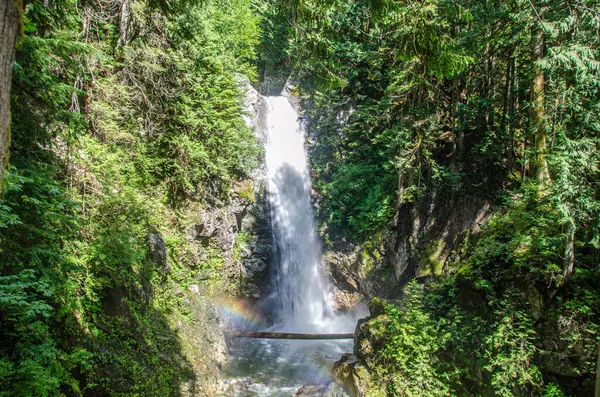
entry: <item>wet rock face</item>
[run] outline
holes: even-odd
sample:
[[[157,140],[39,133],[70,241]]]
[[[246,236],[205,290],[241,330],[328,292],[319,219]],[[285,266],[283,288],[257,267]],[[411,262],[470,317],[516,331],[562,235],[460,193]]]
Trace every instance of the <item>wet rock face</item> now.
[[[251,177],[253,182],[252,201],[237,218],[239,227],[243,238],[239,239],[239,259],[241,275],[241,294],[257,299],[266,294],[270,288],[270,275],[273,256],[271,211],[268,193],[268,174],[264,157],[260,166],[253,173]],[[256,139],[265,148],[268,138],[268,134],[266,122],[266,116],[267,106],[264,98],[246,79],[243,83],[246,91],[245,107],[249,114],[246,118],[246,124],[254,128]]]
[[[343,243],[339,249],[331,249],[325,252],[324,259],[332,280],[334,301],[338,309],[345,310],[375,296],[387,296],[397,289],[397,283],[394,277],[390,277],[389,271],[386,267],[385,256],[385,242],[390,238],[386,235],[374,239],[360,245],[354,245],[350,243]]]
[[[238,197],[233,198],[230,204],[221,208],[208,208],[200,210],[196,216],[196,221],[185,228],[188,242],[196,242],[200,246],[206,246],[210,245],[221,250],[225,265],[227,277],[235,281],[239,281],[241,294],[254,298],[259,298],[268,290],[272,256],[271,229],[269,206],[264,187],[256,186],[251,182],[238,188]]]
[[[334,365],[332,372],[336,382],[352,397],[377,396],[387,396],[385,390],[381,390],[378,382],[373,379],[371,375],[374,371],[373,364],[376,360],[377,351],[386,341],[387,336],[385,331],[390,320],[385,311],[386,305],[391,302],[375,297],[369,304],[369,316],[359,320],[355,329],[354,342],[354,350],[352,354],[344,354]]]
[[[227,349],[224,334],[224,320],[213,302],[208,298],[210,294],[206,285],[200,283],[191,285],[184,289],[179,286],[174,287],[180,302],[190,314],[189,318],[194,320],[190,321],[183,319],[177,320],[174,325],[177,331],[178,341],[186,347],[186,359],[193,363],[192,372],[189,380],[180,385],[178,395],[182,397],[191,397],[205,395],[209,392],[208,388],[217,383],[220,376],[219,370],[226,361]]]
[[[213,241],[224,251],[232,250],[235,244],[235,240],[238,230],[235,214],[235,210],[244,204],[235,203],[225,208],[208,209],[201,213],[197,222],[186,228],[186,234],[189,242],[197,241],[206,244]]]
[[[243,219],[241,224],[241,228],[245,238],[240,240],[239,252],[241,267],[241,289],[243,294],[257,299],[267,293],[270,287],[270,272],[272,265],[273,250],[271,232],[270,210],[268,201],[266,197],[266,193],[259,193],[257,202],[248,207],[246,215]]]
[[[259,91],[265,95],[270,95],[275,96],[280,95],[287,82],[291,72],[290,68],[282,64],[278,64],[278,65],[268,62],[266,64],[260,65],[259,70],[260,80],[258,85]]]

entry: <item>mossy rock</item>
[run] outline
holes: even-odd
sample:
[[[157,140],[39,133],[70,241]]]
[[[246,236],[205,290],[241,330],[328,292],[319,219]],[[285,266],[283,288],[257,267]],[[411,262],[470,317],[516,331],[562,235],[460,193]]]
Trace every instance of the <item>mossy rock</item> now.
[[[337,383],[343,387],[344,391],[348,393],[352,397],[385,397],[386,393],[382,391],[374,381],[369,371],[358,358],[351,354],[344,354],[339,361],[335,362],[332,372]]]
[[[372,317],[376,317],[381,315],[385,313],[387,302],[380,298],[375,297],[369,302],[368,306],[371,318]]]
[[[441,277],[444,273],[444,269],[447,257],[447,253],[445,253],[446,244],[442,239],[431,242],[424,250],[419,260],[419,264],[416,270],[416,278],[437,277]]]

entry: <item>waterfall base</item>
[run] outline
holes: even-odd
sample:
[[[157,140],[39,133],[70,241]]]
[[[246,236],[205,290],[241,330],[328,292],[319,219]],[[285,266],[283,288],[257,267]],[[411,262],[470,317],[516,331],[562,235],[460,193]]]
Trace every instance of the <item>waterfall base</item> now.
[[[330,334],[298,333],[267,332],[248,332],[234,331],[227,334],[228,337],[233,338],[244,338],[267,339],[283,339],[306,340],[330,340],[351,339],[355,338],[353,333],[334,333]]]
[[[305,385],[311,385],[310,389],[321,390],[334,389],[331,372],[334,364],[344,352],[352,351],[352,341],[309,341],[287,340],[247,339],[234,339],[230,345],[230,359],[222,371],[228,380],[221,385],[222,389],[217,395],[237,397],[289,397],[296,394],[302,388],[308,390]],[[324,393],[331,397],[344,395],[340,391]]]

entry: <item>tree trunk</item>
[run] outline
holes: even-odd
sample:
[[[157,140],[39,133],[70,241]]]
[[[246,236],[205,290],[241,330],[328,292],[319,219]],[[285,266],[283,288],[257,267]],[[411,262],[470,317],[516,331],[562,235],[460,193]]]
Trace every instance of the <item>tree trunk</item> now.
[[[563,281],[566,282],[572,273],[574,268],[574,249],[575,225],[573,219],[569,219],[566,226],[565,247],[564,255],[563,274]]]
[[[516,58],[513,57],[510,61],[510,66],[509,71],[510,77],[508,112],[508,138],[507,159],[507,163],[508,173],[510,174],[513,168],[514,154],[514,145],[515,115],[515,99],[516,89],[515,85],[516,67]]]
[[[3,172],[5,167],[8,162],[10,139],[10,93],[12,69],[14,58],[14,49],[19,33],[21,20],[22,6],[22,0],[1,0],[0,3],[0,197],[3,192]]]
[[[490,130],[494,130],[495,118],[494,100],[495,98],[495,75],[494,77],[496,63],[494,54],[493,56],[492,54],[488,60],[488,71],[487,69],[488,77],[488,100],[489,102],[487,110],[487,125]]]
[[[599,337],[598,346],[598,353],[596,369],[596,376],[595,393],[595,397],[600,397],[600,339]]]
[[[397,194],[397,198],[395,215],[394,220],[394,226],[399,226],[400,212],[403,202],[404,186],[404,169],[400,168],[398,171]]]
[[[500,124],[500,130],[502,134],[506,133],[506,129],[509,109],[509,101],[511,84],[512,64],[512,59],[507,62],[507,69],[506,74],[504,91],[503,98],[503,107],[501,119]]]
[[[533,51],[534,73],[532,89],[532,102],[533,106],[531,114],[532,126],[532,131],[535,135],[535,158],[534,162],[536,178],[541,186],[547,185],[550,179],[546,156],[547,152],[545,122],[545,104],[544,91],[545,79],[544,72],[534,63],[542,60],[544,55],[544,36],[540,27],[534,33],[534,46]]]
[[[455,139],[454,147],[455,151],[455,156],[454,157],[457,164],[462,162],[464,150],[464,115],[461,106],[463,94],[463,90],[465,85],[464,77],[463,79],[462,75],[459,79],[457,84],[455,104],[453,108],[454,113],[453,115],[453,119]]]
[[[129,0],[123,0],[121,5],[120,14],[120,24],[119,28],[120,34],[117,44],[117,47],[123,47],[127,45],[131,37],[131,30],[132,14],[130,5]]]
[[[233,331],[227,333],[226,336],[233,338],[244,338],[277,339],[292,339],[315,340],[347,339],[354,339],[354,333],[319,334],[292,333],[270,332],[253,332]]]
[[[465,115],[464,111],[460,107],[461,104],[463,104],[463,98],[468,98],[469,94],[468,90],[469,88],[469,77],[472,71],[470,68],[468,72],[466,78],[460,77],[460,88],[458,100],[459,112],[459,124],[457,130],[457,143],[458,163],[462,162],[464,155],[465,150],[464,137],[464,133],[466,126]]]
[[[488,106],[485,101],[489,98],[490,90],[489,83],[490,85],[490,80],[487,74],[489,73],[490,65],[489,59],[490,49],[489,41],[485,49],[484,56],[486,60],[483,66],[481,72],[476,72],[481,74],[479,83],[480,85],[480,94],[475,121],[476,123],[476,131],[480,134],[484,134],[488,119],[487,121],[488,111]]]

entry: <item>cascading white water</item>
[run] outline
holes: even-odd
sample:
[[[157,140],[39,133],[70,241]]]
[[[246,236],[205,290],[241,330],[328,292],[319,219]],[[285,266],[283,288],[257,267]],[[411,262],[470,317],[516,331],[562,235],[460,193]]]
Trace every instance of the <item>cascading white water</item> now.
[[[248,124],[256,128],[257,137],[265,146],[273,236],[274,254],[271,295],[259,303],[264,311],[272,313],[274,323],[268,330],[275,331],[313,333],[352,332],[359,317],[365,312],[360,308],[343,316],[333,312],[328,281],[323,274],[319,239],[314,228],[314,219],[311,201],[311,183],[306,152],[304,147],[305,131],[292,105],[285,96],[264,97],[249,87],[247,105],[248,113],[255,116],[247,119]],[[230,358],[224,370],[232,382],[227,395],[239,396],[288,397],[305,384],[321,385],[331,383],[330,371],[334,361],[344,353],[352,350],[352,342],[348,340],[327,341],[252,339],[232,341]],[[244,321],[239,325],[251,327],[256,325]],[[236,385],[244,385],[241,391],[236,391]]]
[[[271,205],[276,267],[273,275],[275,289],[274,293],[279,306],[276,313],[282,323],[277,326],[282,330],[302,332],[323,332],[332,331],[336,324],[330,300],[328,284],[322,274],[320,245],[314,227],[314,218],[310,199],[311,185],[306,152],[304,147],[305,131],[296,111],[286,97],[266,97],[268,141],[266,149],[266,161],[269,178],[269,190]]]

